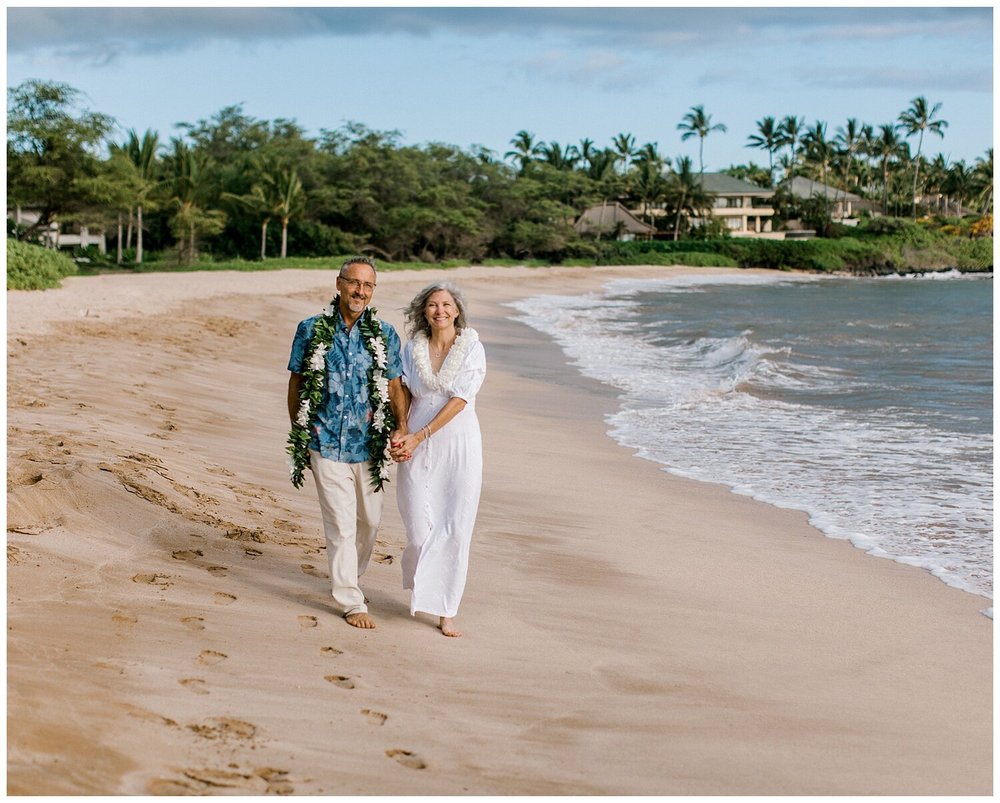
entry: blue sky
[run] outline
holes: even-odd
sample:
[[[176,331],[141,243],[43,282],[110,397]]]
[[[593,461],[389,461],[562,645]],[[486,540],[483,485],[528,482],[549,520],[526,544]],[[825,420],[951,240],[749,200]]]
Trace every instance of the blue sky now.
[[[710,134],[705,143],[705,169],[718,170],[735,163],[767,164],[767,152],[744,147],[762,117],[796,115],[808,124],[825,121],[829,138],[850,118],[876,125],[893,122],[917,95],[942,105],[937,117],[949,122],[944,138],[926,137],[922,152],[972,163],[993,145],[993,5],[953,8],[929,6],[711,6],[698,8],[649,5],[617,9],[597,6],[363,6],[82,7],[58,6],[6,6],[7,87],[31,78],[67,83],[84,93],[86,106],[117,119],[120,140],[128,129],[159,131],[161,142],[182,133],[175,124],[209,119],[226,106],[241,105],[245,114],[261,120],[293,119],[312,136],[354,120],[376,130],[398,130],[404,143],[444,142],[466,148],[481,144],[503,156],[518,130],[528,130],[540,141],[568,144],[587,138],[604,147],[619,133],[632,133],[639,145],[654,141],[665,156],[697,156],[697,138],[682,143],[677,125],[695,104],[729,130]]]

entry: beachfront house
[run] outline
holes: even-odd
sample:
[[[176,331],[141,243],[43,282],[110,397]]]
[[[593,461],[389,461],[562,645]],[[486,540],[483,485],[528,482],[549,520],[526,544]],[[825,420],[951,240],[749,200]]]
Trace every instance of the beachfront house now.
[[[578,233],[602,239],[613,239],[623,241],[639,239],[650,239],[656,231],[655,227],[640,220],[618,201],[607,201],[599,205],[593,206],[584,211],[576,221],[574,227]]]
[[[847,225],[857,225],[856,213],[862,209],[873,209],[873,203],[859,196],[838,188],[832,187],[801,176],[796,176],[790,180],[782,183],[782,187],[787,189],[795,198],[806,199],[817,197],[825,198],[830,204],[831,219],[839,223]]]
[[[773,217],[775,213],[771,203],[774,193],[773,189],[764,188],[722,173],[705,173],[702,177],[704,190],[714,196],[713,206],[707,210],[711,217],[722,222],[732,237],[749,237],[783,239],[785,234],[773,231]]]
[[[45,246],[57,249],[85,248],[89,246],[96,246],[101,254],[106,253],[106,237],[103,231],[91,232],[88,227],[71,223],[61,224],[57,222],[51,222],[48,227],[38,232],[39,243]],[[38,209],[23,208],[19,206],[7,210],[8,219],[20,226],[29,227],[34,226],[39,221],[40,213]]]

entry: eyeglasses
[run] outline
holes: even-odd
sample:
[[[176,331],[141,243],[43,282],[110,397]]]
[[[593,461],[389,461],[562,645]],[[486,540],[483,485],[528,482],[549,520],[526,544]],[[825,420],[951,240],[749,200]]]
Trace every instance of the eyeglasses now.
[[[374,291],[376,284],[369,282],[365,282],[355,279],[342,277],[338,277],[338,280],[342,281],[349,285],[353,290],[362,289],[369,294]]]

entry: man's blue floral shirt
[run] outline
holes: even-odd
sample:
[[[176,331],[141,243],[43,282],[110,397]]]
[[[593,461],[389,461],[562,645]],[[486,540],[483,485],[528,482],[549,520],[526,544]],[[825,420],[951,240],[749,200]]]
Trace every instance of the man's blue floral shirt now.
[[[319,451],[324,458],[351,464],[369,460],[368,446],[369,429],[373,414],[370,406],[367,379],[372,358],[364,344],[358,324],[347,330],[338,309],[336,334],[326,355],[327,385],[318,411],[310,448]],[[293,342],[288,367],[289,371],[299,374],[304,373],[306,351],[320,315],[299,322]],[[389,380],[401,377],[400,339],[394,328],[384,321],[380,321],[387,345],[387,363],[384,375]]]

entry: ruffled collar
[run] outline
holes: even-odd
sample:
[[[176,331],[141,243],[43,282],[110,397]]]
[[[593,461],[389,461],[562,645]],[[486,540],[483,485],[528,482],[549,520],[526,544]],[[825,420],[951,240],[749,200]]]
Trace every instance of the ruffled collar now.
[[[467,355],[479,339],[476,330],[467,327],[457,337],[443,363],[440,370],[436,373],[432,369],[429,351],[429,339],[425,333],[419,331],[414,338],[413,356],[417,372],[423,384],[432,391],[438,391],[449,387],[459,373]]]

